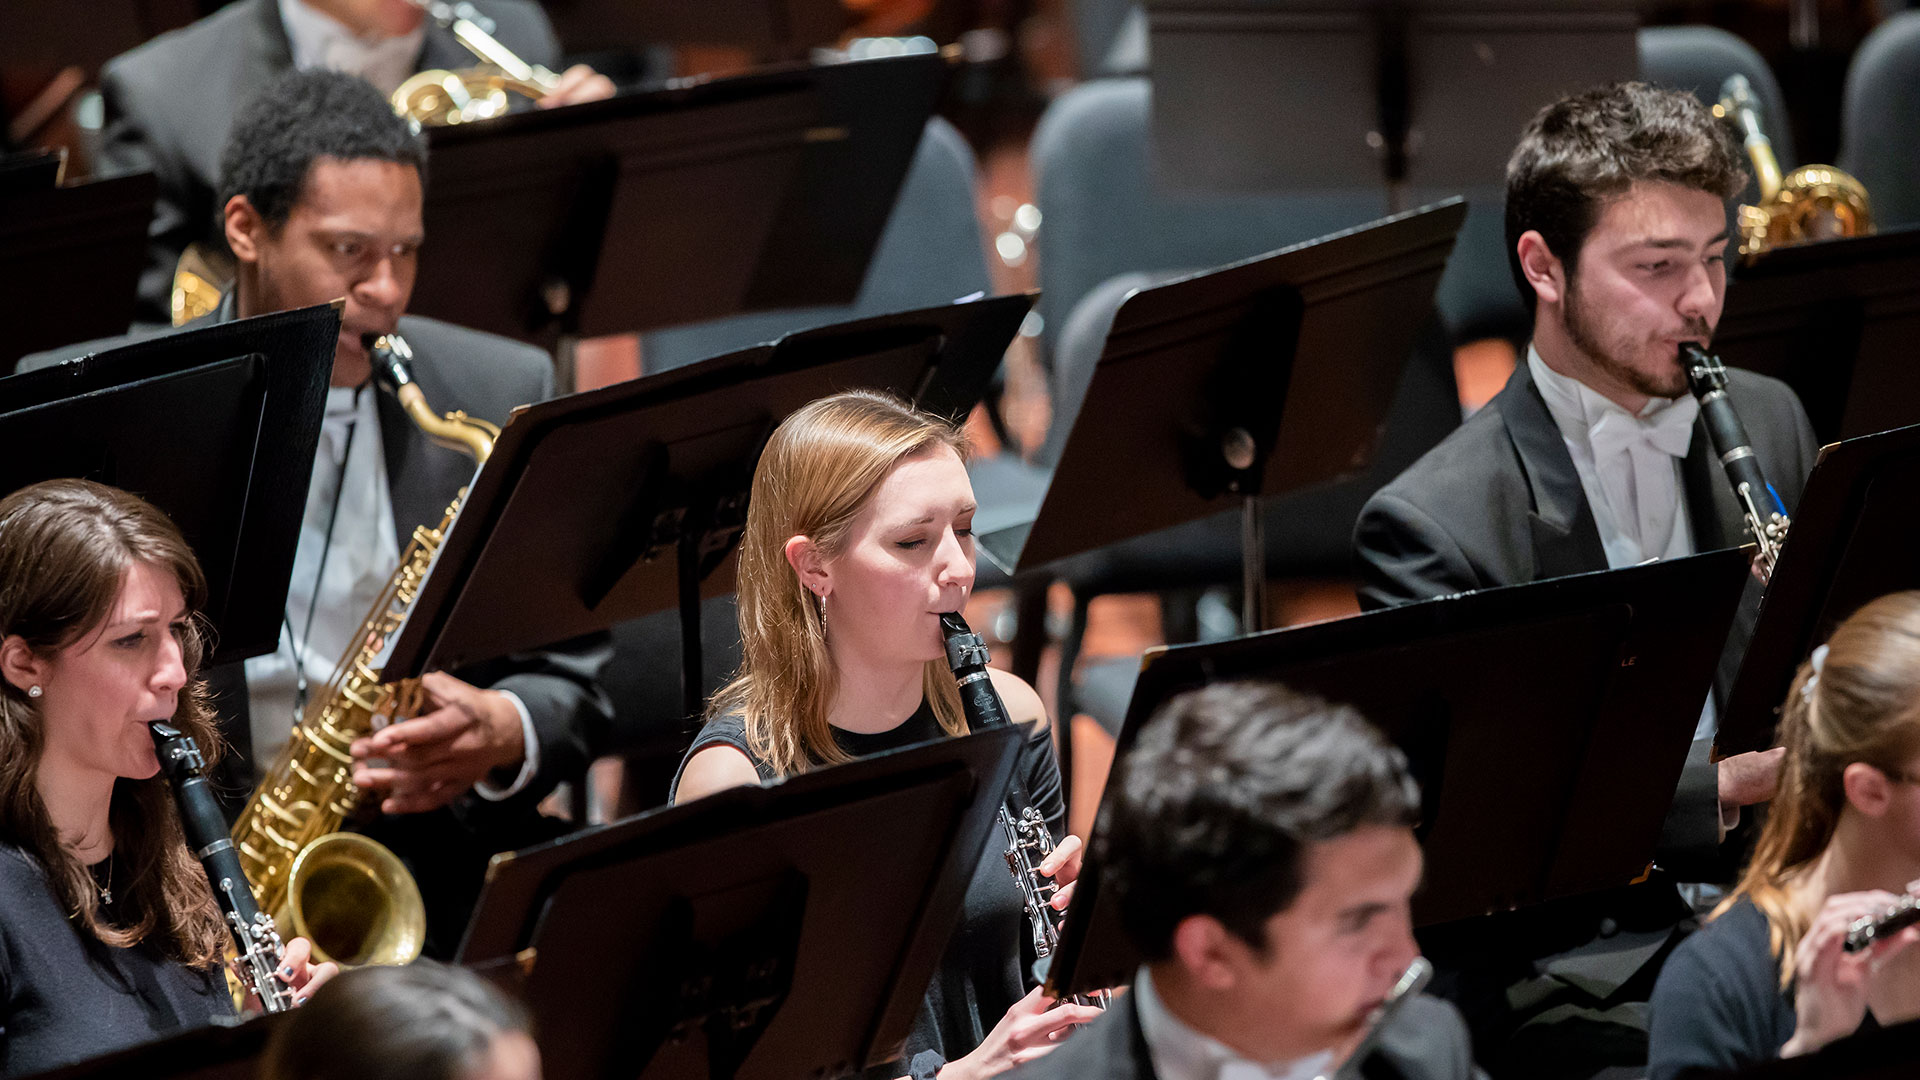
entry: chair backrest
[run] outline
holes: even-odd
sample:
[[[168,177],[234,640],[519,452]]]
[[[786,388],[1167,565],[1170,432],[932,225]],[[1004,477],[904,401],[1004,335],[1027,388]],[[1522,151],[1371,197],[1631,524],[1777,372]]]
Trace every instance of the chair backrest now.
[[[1114,68],[1115,46],[1130,34],[1138,35],[1144,31],[1144,10],[1140,0],[1068,0],[1067,10],[1073,34],[1078,71],[1083,79],[1122,74],[1138,74],[1140,69],[1127,70]],[[1139,50],[1138,62],[1145,62],[1144,50]]]
[[[1836,164],[1859,179],[1868,189],[1876,225],[1883,227],[1920,223],[1920,12],[1908,11],[1890,17],[1865,38],[1850,63],[1843,100],[1840,159]]]
[[[1656,85],[1690,92],[1710,106],[1719,100],[1722,85],[1731,74],[1745,75],[1759,104],[1760,120],[1784,173],[1798,164],[1783,95],[1770,66],[1748,42],[1723,29],[1706,26],[1663,26],[1642,28],[1638,32],[1640,78]],[[1739,200],[1745,203],[1757,202],[1757,189],[1751,181]]]
[[[929,121],[853,304],[757,312],[643,334],[641,344],[643,366],[650,374],[772,340],[787,333],[853,319],[941,304],[972,293],[992,291],[984,243],[975,205],[976,162],[961,132],[941,117]]]

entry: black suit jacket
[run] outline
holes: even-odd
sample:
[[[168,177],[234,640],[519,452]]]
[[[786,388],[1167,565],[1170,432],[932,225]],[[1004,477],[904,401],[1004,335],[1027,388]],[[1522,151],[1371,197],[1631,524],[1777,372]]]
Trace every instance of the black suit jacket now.
[[[168,299],[175,265],[188,244],[198,242],[225,250],[216,221],[219,168],[230,128],[239,111],[294,62],[277,0],[239,0],[190,25],[160,36],[106,63],[100,79],[106,118],[100,157],[103,175],[152,171],[160,185],[150,235],[148,265],[141,275],[137,319],[156,324],[169,322]],[[529,63],[558,67],[559,47],[546,15],[533,0],[474,0],[477,7],[496,22],[495,37]],[[448,32],[429,20],[416,70],[473,66],[475,58]]]
[[[1370,608],[1608,568],[1604,548],[1572,458],[1523,359],[1499,395],[1366,503],[1355,528],[1362,605]],[[1731,368],[1728,394],[1742,417],[1763,470],[1792,512],[1818,451],[1806,413],[1789,387],[1776,379]],[[1682,469],[1684,494],[1696,550],[1705,551],[1746,543],[1744,519],[1699,420]],[[1703,739],[1695,745],[1662,838],[1663,859],[1684,867],[1712,857],[1718,844],[1717,779],[1707,756],[1709,742]],[[1757,583],[1749,581],[1716,672],[1715,696],[1723,702],[1752,632],[1762,593]]]
[[[1422,995],[1409,1000],[1383,1032],[1377,1049],[1361,1066],[1361,1075],[1369,1080],[1466,1080],[1483,1076],[1473,1063],[1466,1027],[1455,1009],[1439,999]],[[1082,1029],[1051,1053],[1008,1074],[1007,1080],[1158,1080],[1134,1004],[1132,993],[1117,997],[1105,1015]]]
[[[529,811],[561,781],[578,777],[611,740],[612,707],[597,680],[612,654],[611,639],[599,633],[553,649],[509,656],[464,668],[454,674],[476,685],[515,693],[527,707],[538,741],[539,769],[525,789],[500,805],[471,804],[471,814],[492,821]],[[545,351],[505,338],[422,317],[403,316],[397,328],[414,349],[413,373],[428,402],[438,410],[460,409],[471,415],[502,424],[514,406],[547,399],[553,395],[552,365]],[[474,467],[470,457],[430,443],[389,395],[381,394],[377,400],[396,535],[403,549],[416,526],[437,524],[456,493],[471,480]],[[244,678],[238,664],[206,673],[220,706],[223,732],[243,758],[252,759]],[[30,370],[152,336],[144,332],[31,355],[20,361],[19,370]],[[216,312],[184,328],[190,329],[235,317],[231,293]],[[250,769],[230,772],[225,779],[245,790],[252,789]]]

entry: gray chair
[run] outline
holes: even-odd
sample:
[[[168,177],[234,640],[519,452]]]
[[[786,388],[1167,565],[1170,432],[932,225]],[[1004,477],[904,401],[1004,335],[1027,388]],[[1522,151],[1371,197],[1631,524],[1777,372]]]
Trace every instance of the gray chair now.
[[[851,304],[758,312],[642,334],[642,361],[648,373],[662,371],[778,338],[787,333],[854,319],[936,305],[991,288],[981,230],[975,207],[976,165],[973,153],[960,132],[942,117],[929,120],[857,296]]]
[[[1744,40],[1726,30],[1705,26],[1644,27],[1637,32],[1641,79],[1656,85],[1688,91],[1710,106],[1719,100],[1721,86],[1729,75],[1740,73],[1747,78],[1759,103],[1760,120],[1784,172],[1796,167],[1797,159],[1783,94],[1773,73],[1762,56]],[[1751,181],[1739,201],[1750,204],[1758,201],[1758,190]]]
[[[1044,467],[1056,462],[1085,392],[1115,311],[1131,291],[1178,271],[1214,266],[1369,221],[1385,212],[1380,189],[1335,189],[1247,195],[1188,194],[1161,190],[1155,185],[1149,147],[1149,86],[1144,78],[1114,78],[1081,85],[1055,101],[1044,115],[1031,145],[1042,219],[1038,241],[1043,337],[1050,355],[1053,424],[1038,457]],[[1447,334],[1436,320],[1407,369],[1375,469],[1359,480],[1276,501],[1266,512],[1270,576],[1343,576],[1350,571],[1350,527],[1366,497],[1459,423]],[[1066,560],[1054,569],[1074,590],[1077,610],[1062,653],[1061,711],[1068,714],[1077,700],[1070,678],[1089,599],[1106,592],[1180,589],[1238,581],[1237,517],[1228,513]],[[1518,311],[1501,244],[1482,245],[1477,261],[1460,248],[1441,289],[1451,288],[1463,312],[1491,287]],[[1498,235],[1498,201],[1482,217],[1481,236]]]
[[[1852,58],[1846,81],[1843,102],[1839,166],[1860,180],[1869,192],[1876,224],[1882,228],[1920,223],[1920,11],[1894,15],[1870,33]]]

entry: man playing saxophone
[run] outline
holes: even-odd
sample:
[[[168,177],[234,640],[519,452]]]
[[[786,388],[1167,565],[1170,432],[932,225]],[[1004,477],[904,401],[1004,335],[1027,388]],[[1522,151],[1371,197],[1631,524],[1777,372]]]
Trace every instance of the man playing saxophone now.
[[[393,401],[371,387],[367,337],[400,331],[411,345],[413,374],[429,400],[498,422],[516,405],[552,396],[552,363],[538,348],[405,313],[421,242],[425,144],[368,83],[336,72],[308,71],[285,74],[239,117],[222,161],[222,225],[238,267],[237,282],[208,321],[222,321],[346,298],[324,423],[277,653],[246,662],[244,674],[224,670],[228,690],[221,710],[231,741],[256,769],[272,757],[312,695],[324,694],[330,676],[390,576],[413,526],[436,523],[474,471],[471,459],[431,443]],[[612,710],[596,679],[612,650],[596,637],[566,648],[512,657],[453,674],[429,673],[424,713],[354,743],[352,781],[389,816],[368,829],[410,862],[428,905],[428,952],[450,951],[462,930],[487,856],[550,836],[534,807],[559,781],[578,776],[606,736]],[[112,345],[95,342],[22,361],[31,367]]]
[[[101,87],[106,111],[101,167],[108,173],[152,171],[161,185],[150,230],[149,263],[141,278],[139,319],[157,324],[169,322],[169,293],[176,265],[189,243],[220,252],[218,192],[222,152],[237,115],[280,74],[291,69],[331,69],[359,76],[387,96],[417,70],[469,67],[475,59],[450,33],[430,20],[413,0],[240,0],[187,27],[159,37],[109,62],[103,70]],[[559,47],[543,9],[528,0],[478,0],[478,11],[493,22],[496,39],[528,63],[552,67],[558,63]],[[611,97],[614,84],[582,65],[561,73],[559,84],[540,101],[546,107]]]

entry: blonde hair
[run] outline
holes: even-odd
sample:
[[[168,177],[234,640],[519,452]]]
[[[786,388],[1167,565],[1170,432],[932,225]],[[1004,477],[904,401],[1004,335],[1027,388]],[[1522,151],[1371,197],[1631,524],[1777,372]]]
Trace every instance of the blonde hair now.
[[[1920,751],[1920,591],[1890,594],[1869,603],[1843,622],[1830,636],[1822,662],[1803,661],[1788,692],[1777,731],[1785,752],[1778,788],[1754,854],[1736,889],[1713,912],[1716,918],[1745,895],[1768,919],[1771,951],[1781,967],[1780,983],[1784,990],[1792,982],[1794,952],[1808,928],[1808,916],[1792,902],[1792,890],[1829,846],[1847,800],[1842,779],[1847,766],[1859,761],[1898,776],[1903,763]]]
[[[969,449],[962,431],[887,394],[851,390],[812,402],[789,416],[773,433],[756,468],[738,561],[737,598],[743,657],[739,673],[710,702],[707,716],[741,715],[749,747],[781,777],[851,760],[835,741],[827,717],[836,678],[816,600],[786,560],[784,548],[792,536],[807,535],[826,559],[845,551],[852,524],[881,483],[902,460],[942,446],[966,459]],[[942,659],[927,663],[922,685],[941,727],[950,735],[967,732],[952,674]]]

